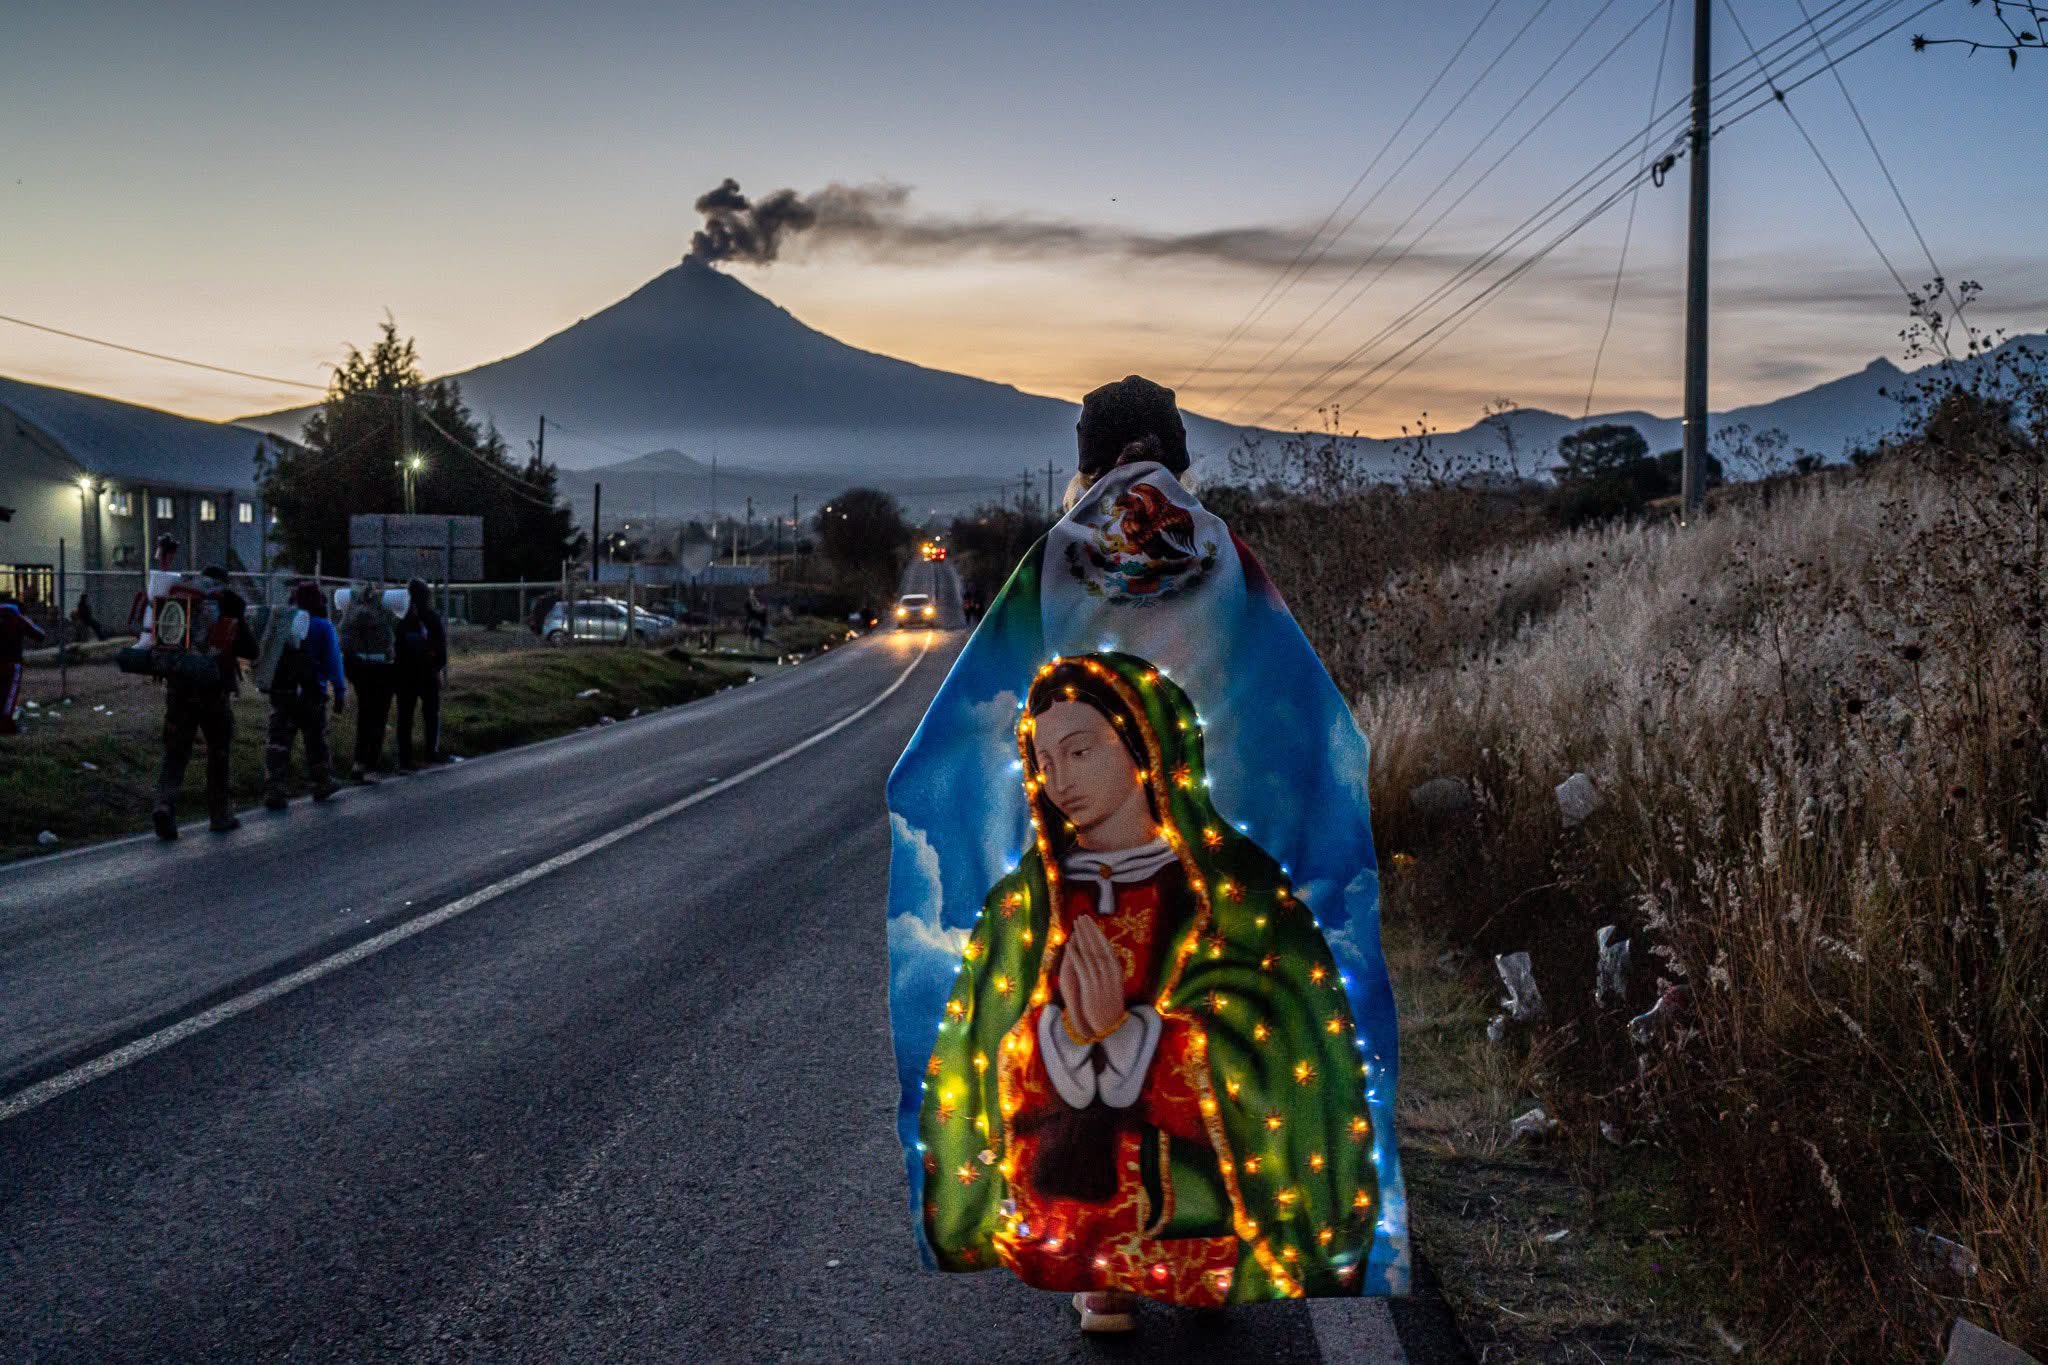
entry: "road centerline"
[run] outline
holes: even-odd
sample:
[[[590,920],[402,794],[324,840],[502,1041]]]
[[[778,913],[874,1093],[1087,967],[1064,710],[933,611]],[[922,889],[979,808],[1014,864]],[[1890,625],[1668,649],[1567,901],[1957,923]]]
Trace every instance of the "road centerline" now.
[[[859,708],[774,754],[649,813],[291,973],[215,1005],[0,1099],[0,1123],[8,1120],[333,973],[353,965],[616,844],[775,767],[826,740],[872,712],[905,685],[931,649],[929,633],[913,659],[889,685]]]

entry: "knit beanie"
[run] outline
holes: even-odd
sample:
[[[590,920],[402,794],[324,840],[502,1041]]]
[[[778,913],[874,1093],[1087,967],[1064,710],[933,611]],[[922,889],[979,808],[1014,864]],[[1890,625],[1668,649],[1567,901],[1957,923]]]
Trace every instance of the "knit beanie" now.
[[[1189,465],[1185,427],[1177,409],[1174,391],[1134,374],[1100,387],[1085,396],[1077,428],[1079,473],[1094,479],[1117,465],[1129,445],[1141,442],[1145,448],[1137,457],[1156,460],[1177,476],[1185,472]]]

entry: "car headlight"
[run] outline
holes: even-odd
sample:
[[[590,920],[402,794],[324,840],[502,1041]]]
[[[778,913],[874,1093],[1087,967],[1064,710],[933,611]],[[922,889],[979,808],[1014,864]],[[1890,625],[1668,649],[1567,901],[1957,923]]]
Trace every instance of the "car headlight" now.
[[[935,615],[935,607],[928,605],[922,609],[924,616],[929,617]]]

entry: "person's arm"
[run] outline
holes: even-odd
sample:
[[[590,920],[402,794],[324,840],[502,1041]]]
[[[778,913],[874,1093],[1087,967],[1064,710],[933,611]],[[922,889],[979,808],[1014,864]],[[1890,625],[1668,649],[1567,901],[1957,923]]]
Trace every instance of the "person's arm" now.
[[[41,642],[46,638],[46,634],[31,620],[25,614],[17,612],[17,616],[25,633],[37,642]]]
[[[331,623],[316,618],[312,625],[306,646],[312,654],[318,679],[333,686],[337,705],[342,701],[346,693],[345,673],[337,635]]]
[[[448,663],[448,652],[444,620],[436,613],[429,618],[430,633],[433,656],[433,672],[445,674]]]

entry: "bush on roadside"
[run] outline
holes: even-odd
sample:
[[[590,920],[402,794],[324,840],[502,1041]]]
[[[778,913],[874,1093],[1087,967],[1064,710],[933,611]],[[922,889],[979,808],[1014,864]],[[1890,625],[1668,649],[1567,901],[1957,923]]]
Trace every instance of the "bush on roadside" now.
[[[1750,1335],[1766,1358],[1928,1359],[1956,1315],[2038,1350],[2048,1337],[2048,813],[2048,384],[2038,355],[2006,347],[1966,382],[1921,394],[1908,438],[1856,471],[1826,471],[1682,529],[1663,521],[1496,542],[1476,533],[1448,555],[1380,546],[1383,579],[1360,591],[1353,564],[1304,553],[1275,573],[1354,696],[1374,748],[1373,793],[1383,856],[1413,858],[1386,910],[1490,953],[1528,949],[1553,1010],[1538,1040],[1545,1098],[1591,1165],[1601,1122],[1658,1144],[1681,1174],[1696,1228],[1721,1251],[1756,1312]],[[1612,923],[1634,940],[1638,966],[1626,1006],[1602,1010],[1592,1003],[1595,927]],[[1565,828],[1552,787],[1583,770],[1606,802],[1583,826]],[[1448,816],[1415,809],[1410,791],[1442,775],[1470,784],[1472,809]],[[1662,999],[1637,1043],[1625,1021]]]

